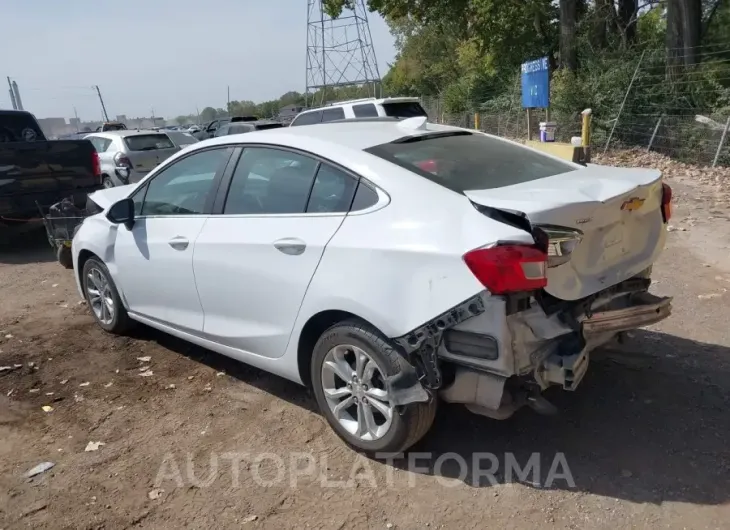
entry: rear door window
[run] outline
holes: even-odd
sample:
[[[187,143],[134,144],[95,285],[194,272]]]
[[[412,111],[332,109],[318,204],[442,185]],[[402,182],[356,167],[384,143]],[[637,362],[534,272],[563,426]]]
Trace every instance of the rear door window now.
[[[473,134],[466,131],[453,131],[406,137],[397,141],[365,149],[370,153],[396,164],[458,193],[470,190],[481,190],[503,187],[536,180],[576,170],[572,165],[506,141],[480,134]]]
[[[367,104],[363,104],[353,105],[353,110],[355,117],[362,118],[374,117],[378,117],[378,113],[376,108],[374,104],[369,103]]]
[[[345,119],[345,115],[343,107],[336,107],[334,108],[330,108],[322,110],[322,122],[326,122],[338,120]]]
[[[310,124],[321,123],[322,119],[322,111],[314,111],[301,114],[291,123],[291,126],[308,125]]]
[[[305,212],[311,189],[319,163],[314,159],[289,151],[272,148],[251,147],[245,149],[239,160],[233,175],[224,207],[224,214],[246,214],[259,215],[282,214],[300,214]]]
[[[406,118],[427,116],[427,114],[419,102],[414,101],[412,102],[386,102],[382,104],[386,116],[401,118]]]
[[[350,208],[357,185],[357,180],[340,170],[326,164],[321,164],[318,170],[310,195],[306,211],[309,213],[328,213],[347,212]]]
[[[145,134],[125,137],[124,141],[127,147],[131,151],[149,151],[167,149],[173,149],[175,146],[167,135],[163,134]]]

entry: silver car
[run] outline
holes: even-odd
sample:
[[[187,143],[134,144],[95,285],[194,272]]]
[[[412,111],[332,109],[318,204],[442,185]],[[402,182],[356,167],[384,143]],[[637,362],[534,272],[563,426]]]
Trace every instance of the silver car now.
[[[123,130],[92,133],[84,138],[90,140],[99,155],[103,186],[109,188],[138,182],[158,165],[172,155],[188,145],[199,141],[191,135],[178,131]]]

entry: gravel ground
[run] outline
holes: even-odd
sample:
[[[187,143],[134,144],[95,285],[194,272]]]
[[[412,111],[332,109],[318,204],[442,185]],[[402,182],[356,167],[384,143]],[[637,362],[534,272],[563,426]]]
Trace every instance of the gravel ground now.
[[[39,232],[0,250],[0,366],[12,367],[0,373],[0,528],[319,528],[581,528],[652,527],[679,528],[730,528],[730,423],[727,411],[730,400],[730,292],[730,218],[727,197],[713,188],[674,178],[678,206],[665,253],[655,268],[655,293],[675,296],[675,315],[657,326],[636,332],[626,346],[598,354],[578,391],[548,393],[560,414],[546,418],[526,409],[504,423],[474,416],[457,406],[442,406],[431,433],[412,449],[418,468],[408,471],[408,458],[387,463],[363,459],[343,445],[316,412],[314,400],[304,388],[145,328],[126,338],[107,335],[94,325],[85,305],[79,303],[71,272],[57,264]],[[509,474],[510,462],[541,464],[533,473]],[[30,479],[23,474],[46,460],[56,466]],[[573,479],[552,475],[549,468],[557,462]],[[495,484],[479,472],[496,463]]]

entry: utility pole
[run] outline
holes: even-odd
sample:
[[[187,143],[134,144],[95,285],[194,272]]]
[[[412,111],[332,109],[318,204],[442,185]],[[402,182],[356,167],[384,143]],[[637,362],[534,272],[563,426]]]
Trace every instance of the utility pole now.
[[[227,105],[226,109],[229,115],[230,115],[230,86],[227,86]]]
[[[18,110],[18,109],[13,88],[11,79],[8,75],[7,79],[9,87],[9,93],[13,110]]]
[[[76,131],[78,134],[79,130],[79,121],[76,107],[74,106],[73,108],[76,121]]]
[[[197,125],[199,126],[201,125],[200,114],[198,107],[196,106],[197,121]]]
[[[106,122],[110,122],[108,116],[102,96],[98,85],[95,85],[94,87],[96,91],[101,104],[102,109],[104,118]]]
[[[151,109],[151,110],[153,125],[153,127],[156,127],[156,120],[154,108]]]

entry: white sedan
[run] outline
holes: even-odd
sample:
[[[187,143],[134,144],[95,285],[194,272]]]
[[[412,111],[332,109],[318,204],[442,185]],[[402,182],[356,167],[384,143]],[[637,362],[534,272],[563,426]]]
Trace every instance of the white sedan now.
[[[372,453],[405,451],[431,428],[438,400],[466,405],[473,413],[504,419],[525,403],[540,411],[551,410],[540,392],[552,384],[573,391],[588,368],[589,352],[622,332],[659,321],[670,314],[670,299],[649,295],[651,266],[663,249],[672,193],[657,171],[576,165],[509,141],[473,131],[427,123],[424,117],[399,121],[376,119],[287,128],[221,137],[193,144],[164,162],[139,183],[96,192],[89,197],[104,211],[85,219],[73,241],[73,258],[78,288],[103,330],[121,334],[137,321],[312,388],[321,411],[336,433],[357,449]]]

